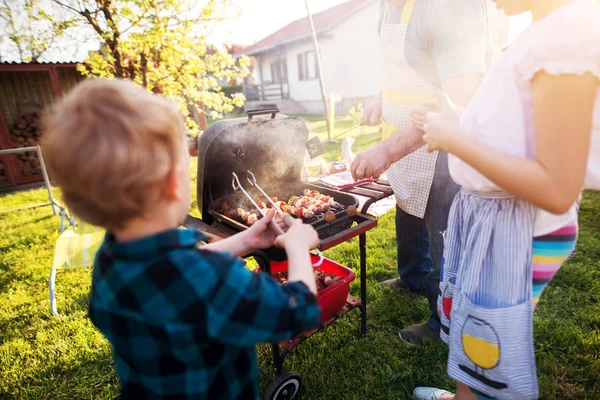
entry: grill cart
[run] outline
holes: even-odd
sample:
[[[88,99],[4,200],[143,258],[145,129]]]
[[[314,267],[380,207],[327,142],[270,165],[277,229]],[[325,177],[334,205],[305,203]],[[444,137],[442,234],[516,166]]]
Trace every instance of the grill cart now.
[[[326,258],[317,268],[320,273],[337,277],[335,283],[319,290],[317,296],[322,312],[321,326],[287,341],[272,345],[276,376],[269,385],[264,396],[265,399],[294,399],[301,386],[301,378],[293,371],[284,372],[283,365],[285,359],[295,346],[355,308],[361,311],[361,334],[366,334],[366,232],[378,225],[376,220],[365,215],[371,204],[392,194],[388,182],[380,181],[342,191],[338,191],[300,180],[308,133],[307,125],[298,118],[279,115],[277,109],[247,111],[248,117],[218,121],[210,126],[200,137],[199,144],[197,187],[197,202],[201,219],[188,216],[185,225],[201,230],[213,242],[247,229],[253,218],[247,215],[259,213],[243,194],[232,187],[232,173],[237,174],[244,183],[249,170],[265,192],[286,204],[292,197],[318,193],[321,200],[330,201],[332,205],[327,220],[322,213],[309,212],[305,207],[299,211],[294,207],[293,213],[307,224],[311,224],[319,234],[321,250],[326,250],[358,236],[360,252],[360,300],[349,294],[350,282],[354,280],[354,271]],[[281,278],[287,269],[286,253],[281,249],[272,248],[251,253],[263,271]],[[359,213],[347,212],[349,207],[356,207],[360,204],[354,194],[368,198]],[[261,199],[260,193],[248,185],[248,192],[257,200]]]

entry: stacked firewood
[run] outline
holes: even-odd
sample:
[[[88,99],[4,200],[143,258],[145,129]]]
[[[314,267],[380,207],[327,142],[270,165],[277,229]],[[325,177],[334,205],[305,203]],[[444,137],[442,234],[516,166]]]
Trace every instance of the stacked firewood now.
[[[1,185],[7,181],[7,174],[6,172],[4,163],[1,161],[0,162],[0,185]]]
[[[32,112],[23,115],[16,119],[11,131],[11,137],[13,144],[16,148],[37,146],[42,133],[42,127],[41,116],[39,112]],[[26,177],[40,175],[41,171],[37,155],[35,152],[16,153],[17,163],[17,167],[22,176]]]

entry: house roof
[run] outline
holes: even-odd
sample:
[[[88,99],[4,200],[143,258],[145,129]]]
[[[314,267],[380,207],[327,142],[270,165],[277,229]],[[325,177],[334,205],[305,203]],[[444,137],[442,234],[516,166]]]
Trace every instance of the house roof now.
[[[266,37],[255,44],[244,49],[243,53],[247,55],[255,55],[269,50],[279,45],[286,44],[308,38],[312,35],[308,17],[303,18],[292,22],[276,32]],[[366,6],[373,0],[351,0],[315,14],[312,16],[317,35],[323,34],[342,22],[346,20]]]
[[[69,60],[70,61],[56,62],[58,61],[38,62],[33,62],[11,61],[0,61],[0,65],[43,65],[66,66],[75,66],[79,63],[81,63],[79,61]]]
[[[52,69],[61,68],[71,68],[75,69],[77,67],[78,63],[74,61],[60,62],[39,62],[1,61],[0,64],[0,72],[12,72],[35,71],[48,71]]]

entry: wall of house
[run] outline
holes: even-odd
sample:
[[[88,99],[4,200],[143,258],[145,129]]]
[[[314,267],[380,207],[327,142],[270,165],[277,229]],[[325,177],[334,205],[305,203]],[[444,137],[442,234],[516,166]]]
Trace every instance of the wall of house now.
[[[287,52],[288,72],[288,77],[290,88],[290,97],[297,101],[305,102],[316,101],[321,102],[321,91],[318,77],[308,80],[300,80],[299,74],[298,55],[309,51],[314,51],[314,45],[312,41],[307,41],[290,47]],[[331,83],[335,73],[335,58],[333,52],[335,43],[331,37],[326,36],[319,39],[319,43],[325,88],[327,94],[331,89]]]
[[[379,82],[378,75],[377,52],[378,35],[377,28],[379,5],[379,1],[374,1],[368,6],[341,24],[334,28],[330,34],[318,37],[326,92],[328,99],[331,90],[342,90],[345,99],[356,99],[369,98],[377,93]],[[318,79],[304,80],[299,80],[298,61],[298,54],[314,49],[312,39],[301,42],[284,48],[282,55],[287,61],[288,79],[290,98],[301,103],[308,113],[320,113],[323,109],[320,88]],[[272,81],[271,77],[270,64],[278,59],[278,55],[274,52],[263,55],[257,62],[262,66],[263,83]],[[255,82],[261,82],[258,64],[254,74]]]
[[[281,58],[286,60],[287,65],[288,79],[287,85],[291,99],[302,102],[321,101],[321,97],[320,86],[318,78],[307,80],[300,80],[299,74],[298,55],[315,49],[312,40],[307,40],[285,47],[282,51],[280,55],[275,51],[264,54],[257,59],[257,67],[253,74],[255,82],[267,84],[272,82],[271,69],[271,64]],[[327,36],[322,36],[319,40],[320,51],[322,60],[324,80],[327,94],[331,89],[331,84],[336,72],[334,50],[335,43],[331,37]],[[262,67],[262,82],[260,78],[260,67]]]

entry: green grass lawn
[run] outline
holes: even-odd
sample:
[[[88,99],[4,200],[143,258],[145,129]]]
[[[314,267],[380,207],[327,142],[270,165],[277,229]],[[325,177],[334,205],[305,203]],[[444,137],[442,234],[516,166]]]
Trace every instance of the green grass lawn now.
[[[90,286],[90,270],[81,270],[57,273],[58,310],[68,317],[55,319],[50,313],[47,283],[54,242],[58,236],[59,220],[47,207],[0,215],[0,377],[0,399],[111,399],[118,395],[118,382],[113,368],[110,347],[86,316],[87,297]],[[454,386],[445,373],[447,350],[443,344],[412,348],[402,344],[397,338],[397,330],[425,319],[429,315],[425,297],[380,289],[376,282],[396,276],[393,213],[380,218],[379,226],[368,234],[368,294],[369,298],[368,333],[366,337],[359,337],[359,312],[350,314],[303,343],[287,358],[285,366],[299,373],[304,382],[303,399],[409,399],[413,388],[418,385],[436,385],[450,389]],[[535,315],[536,352],[542,399],[600,399],[600,193],[586,193],[580,210],[581,233],[577,256],[563,267],[544,294]],[[357,239],[327,251],[327,256],[354,269],[358,275],[359,256]],[[0,197],[0,210],[45,201],[45,190],[39,189]],[[379,133],[369,130],[357,139],[356,150],[377,142]],[[311,132],[326,138],[324,123],[315,119],[308,122]],[[265,348],[260,348],[261,365],[265,371],[272,372],[272,361]],[[339,145],[325,145],[327,160],[339,157]],[[352,124],[347,121],[336,124],[340,132]],[[358,276],[350,291],[358,297]],[[195,171],[195,160],[190,167]]]

